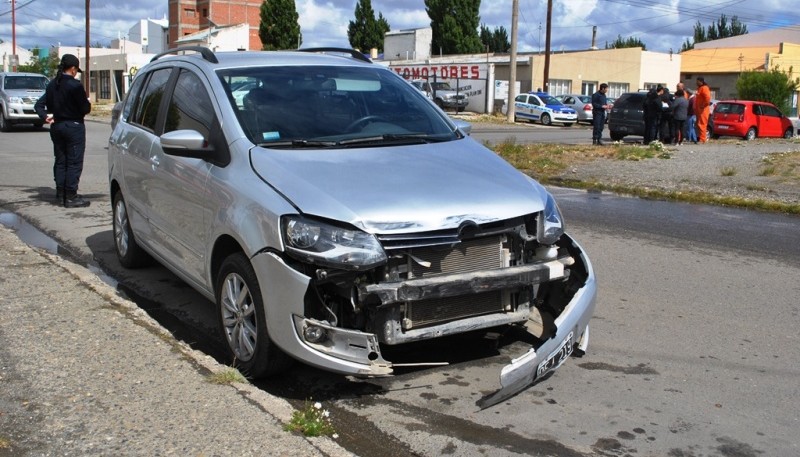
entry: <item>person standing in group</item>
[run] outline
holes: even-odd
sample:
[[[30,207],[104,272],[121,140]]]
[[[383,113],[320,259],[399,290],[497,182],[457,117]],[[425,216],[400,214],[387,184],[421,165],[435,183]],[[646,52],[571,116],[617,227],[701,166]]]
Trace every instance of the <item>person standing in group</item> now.
[[[687,115],[686,129],[685,136],[688,141],[691,141],[696,144],[697,143],[696,124],[696,116],[694,110],[695,95],[690,93],[687,89],[687,93],[689,93]]]
[[[675,94],[672,107],[673,131],[675,135],[674,142],[681,146],[684,138],[684,129],[688,113],[689,102],[686,97],[683,89],[678,89]]]
[[[593,94],[591,98],[593,121],[593,135],[592,137],[593,145],[603,145],[601,140],[605,122],[606,112],[608,108],[606,93],[608,89],[608,85],[605,82],[599,85],[599,90]]]
[[[710,90],[703,77],[696,78],[697,90],[695,94],[695,102],[694,111],[696,118],[696,128],[699,143],[706,143],[708,132],[708,125],[711,97]]]
[[[57,200],[67,208],[88,207],[90,202],[77,194],[80,177],[82,173],[86,141],[84,118],[91,110],[91,105],[83,85],[74,77],[81,72],[79,59],[73,54],[64,54],[59,65],[56,77],[48,83],[46,91],[36,103],[34,108],[39,117],[50,125],[50,136],[53,143],[55,160],[53,169]]]
[[[659,139],[659,126],[662,109],[662,103],[660,98],[663,93],[663,87],[659,85],[657,88],[651,88],[648,92],[644,100],[643,105],[645,128],[643,144],[648,145],[651,141]]]

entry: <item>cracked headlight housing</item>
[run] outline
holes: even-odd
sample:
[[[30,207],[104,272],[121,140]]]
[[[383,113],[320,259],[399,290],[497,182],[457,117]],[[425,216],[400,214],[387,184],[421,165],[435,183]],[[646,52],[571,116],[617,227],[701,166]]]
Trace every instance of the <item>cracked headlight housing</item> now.
[[[555,244],[564,232],[564,223],[562,215],[558,206],[552,195],[548,191],[544,210],[538,216],[537,236],[537,240],[540,244],[547,245],[551,245]]]
[[[294,215],[283,217],[281,223],[283,240],[288,254],[297,259],[305,262],[328,267],[355,270],[369,269],[386,262],[387,258],[382,246],[373,235],[351,227],[339,226],[309,218]]]

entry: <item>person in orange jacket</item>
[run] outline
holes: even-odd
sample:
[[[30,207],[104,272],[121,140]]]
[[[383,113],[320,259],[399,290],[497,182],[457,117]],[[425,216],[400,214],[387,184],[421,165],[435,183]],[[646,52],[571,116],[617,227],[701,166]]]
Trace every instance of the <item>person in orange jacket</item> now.
[[[698,140],[701,144],[707,142],[707,134],[711,97],[710,90],[703,77],[697,77],[696,79],[697,89],[694,102],[694,112],[697,118],[696,125]]]

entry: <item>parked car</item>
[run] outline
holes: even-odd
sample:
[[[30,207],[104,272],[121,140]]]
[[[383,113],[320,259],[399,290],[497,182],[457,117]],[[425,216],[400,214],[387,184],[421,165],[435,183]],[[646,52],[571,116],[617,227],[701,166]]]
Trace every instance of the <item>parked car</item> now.
[[[521,118],[532,122],[538,121],[545,125],[551,125],[555,122],[561,123],[568,127],[577,122],[578,116],[575,110],[566,106],[554,97],[542,92],[529,92],[531,93],[522,94],[515,96],[515,111],[514,118],[516,122]],[[507,114],[507,107],[504,103],[502,110],[503,114]]]
[[[626,136],[631,135],[644,136],[645,129],[643,105],[646,96],[646,92],[628,92],[621,95],[616,99],[609,114],[608,125],[610,138],[614,141],[622,140]]]
[[[576,94],[561,94],[554,97],[566,106],[571,108],[577,112],[577,122],[581,122],[592,123],[593,119],[591,96]]]
[[[433,101],[442,109],[454,109],[458,112],[464,111],[469,103],[468,97],[462,92],[460,93],[451,87],[448,82],[440,81],[430,82],[426,80],[412,80],[411,84]]]
[[[0,131],[10,131],[15,124],[31,124],[38,128],[42,127],[43,123],[34,110],[34,105],[44,92],[49,80],[41,74],[17,72],[0,72]]]
[[[234,364],[248,376],[257,377],[282,372],[292,358],[332,372],[364,377],[391,375],[395,365],[384,357],[381,348],[504,326],[531,330],[533,346],[523,357],[515,358],[500,376],[505,390],[520,387],[519,379],[536,380],[561,364],[577,348],[584,350],[588,343],[588,325],[595,306],[596,284],[590,261],[578,243],[564,231],[563,218],[550,192],[468,135],[469,124],[453,121],[392,70],[372,63],[355,50],[345,56],[307,52],[215,52],[191,46],[200,53],[179,55],[159,54],[138,72],[127,95],[117,107],[108,149],[109,184],[116,255],[125,268],[144,265],[150,255],[216,304],[222,338]],[[238,106],[230,89],[251,78],[259,81]]]
[[[794,128],[790,119],[781,113],[775,105],[767,102],[736,100],[725,100],[717,102],[713,114],[713,125],[712,138],[718,138],[722,136],[737,136],[748,140],[752,140],[758,137],[778,137],[791,138],[794,134]]]

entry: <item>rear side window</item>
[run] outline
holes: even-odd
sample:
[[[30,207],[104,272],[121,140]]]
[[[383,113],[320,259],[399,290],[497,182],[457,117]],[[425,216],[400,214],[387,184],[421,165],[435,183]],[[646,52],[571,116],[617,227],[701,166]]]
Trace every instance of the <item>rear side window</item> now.
[[[140,101],[132,118],[131,122],[138,124],[153,131],[156,129],[156,122],[158,115],[158,110],[164,95],[165,89],[171,73],[170,67],[152,71],[141,94]]]
[[[631,94],[629,95],[622,95],[614,104],[614,108],[625,109],[641,109],[644,101],[644,95],[636,94]]]

